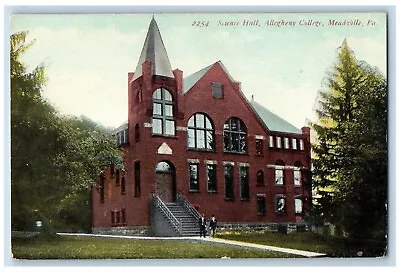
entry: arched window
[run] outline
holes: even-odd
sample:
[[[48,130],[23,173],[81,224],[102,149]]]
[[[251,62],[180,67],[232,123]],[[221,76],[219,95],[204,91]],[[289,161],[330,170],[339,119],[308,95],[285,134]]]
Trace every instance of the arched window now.
[[[211,121],[209,117],[204,114],[200,113],[195,113],[197,114],[192,115],[188,121],[188,147],[196,149],[215,150],[214,132],[214,128]]]
[[[257,185],[264,185],[264,172],[261,170],[260,169],[257,173]]]
[[[229,118],[224,125],[224,152],[242,153],[246,153],[247,149],[247,130],[245,125],[241,119],[237,118]]]
[[[171,93],[167,89],[163,88],[159,88],[154,91],[153,96],[153,111],[152,132],[153,134],[164,135],[175,135],[175,123],[173,113],[173,101]]]

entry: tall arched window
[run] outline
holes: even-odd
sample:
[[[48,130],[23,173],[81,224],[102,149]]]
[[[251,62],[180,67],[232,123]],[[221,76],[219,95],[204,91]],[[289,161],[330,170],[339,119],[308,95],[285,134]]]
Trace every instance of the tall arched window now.
[[[244,123],[241,119],[233,117],[233,118],[228,119],[224,125],[224,152],[242,153],[246,153],[247,149],[247,131],[246,127]]]
[[[205,114],[199,113],[195,113],[188,121],[188,148],[200,149],[211,150],[209,151],[215,150],[214,132],[214,128],[210,119]]]
[[[164,135],[175,135],[175,123],[173,113],[173,101],[171,93],[167,89],[163,88],[159,88],[154,91],[153,96],[153,111],[152,132],[153,134]]]

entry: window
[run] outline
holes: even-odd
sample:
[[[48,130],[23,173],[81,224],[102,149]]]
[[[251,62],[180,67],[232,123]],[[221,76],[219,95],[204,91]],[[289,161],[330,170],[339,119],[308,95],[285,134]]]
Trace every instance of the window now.
[[[289,138],[285,137],[284,140],[284,147],[285,149],[289,149]]]
[[[195,113],[188,121],[188,147],[191,148],[198,149],[213,150],[215,149],[214,138],[214,129],[210,119],[206,115],[199,113]]]
[[[104,203],[105,193],[105,187],[104,189],[105,183],[104,185],[105,181],[105,178],[103,172],[100,176],[100,182],[99,186],[100,194],[100,202],[103,203]]]
[[[261,170],[260,169],[257,173],[257,185],[261,186],[264,185],[264,172]]]
[[[270,148],[274,147],[274,143],[273,136],[269,136],[269,146]]]
[[[292,149],[295,150],[297,149],[297,139],[293,138],[292,141]]]
[[[304,143],[302,139],[300,139],[299,142],[300,146],[300,150],[304,150]]]
[[[139,142],[140,140],[140,128],[139,124],[136,124],[135,127],[135,142]]]
[[[278,213],[282,213],[286,212],[286,201],[285,196],[281,195],[277,195],[279,196],[276,196],[276,212]]]
[[[119,185],[120,181],[120,172],[118,168],[116,171],[116,185]]]
[[[140,187],[141,180],[140,175],[140,161],[135,161],[134,164],[134,197],[139,197],[140,195],[141,190]]]
[[[111,224],[114,225],[115,223],[115,212],[113,211],[111,211]]]
[[[116,224],[120,224],[121,221],[119,220],[121,219],[120,216],[120,211],[116,211]]]
[[[276,146],[277,148],[281,148],[281,137],[277,136],[276,139]]]
[[[238,118],[229,118],[224,125],[224,152],[241,153],[246,153],[247,149],[247,130],[244,123]]]
[[[198,168],[198,164],[194,163],[189,163],[189,191],[194,192],[199,191],[199,177]]]
[[[249,170],[248,166],[240,166],[239,170],[240,178],[240,196],[241,200],[247,200],[250,198],[249,185]]]
[[[223,95],[222,84],[217,82],[213,82],[212,85],[212,94],[214,98],[219,99],[223,98]]]
[[[261,156],[263,155],[263,140],[261,139],[256,139],[256,155]]]
[[[296,197],[295,200],[295,213],[297,214],[301,214],[303,211],[303,202],[301,198],[300,197]]]
[[[127,127],[125,130],[124,128],[124,144],[130,143],[129,142],[129,131]]]
[[[294,168],[293,177],[294,175],[294,185],[297,186],[301,186],[301,173],[300,168],[296,168],[298,167]]]
[[[233,199],[234,197],[234,182],[233,169],[233,165],[225,165],[224,168],[225,186],[225,199]]]
[[[207,164],[207,191],[210,192],[216,192],[217,190],[217,181],[216,168],[216,164]]]
[[[258,215],[265,215],[266,211],[266,206],[265,197],[266,199],[265,195],[257,195],[257,203],[258,211]]]
[[[277,160],[275,164],[276,164],[275,169],[275,184],[278,185],[283,185],[284,183],[284,162],[281,160]]]
[[[153,94],[153,111],[152,132],[153,134],[166,135],[171,135],[171,136],[175,135],[175,123],[173,113],[173,102],[171,93],[167,89],[163,88],[158,88],[160,89],[155,90]]]
[[[125,177],[122,177],[121,182],[121,194],[125,194]]]
[[[125,210],[126,209],[121,209],[121,223],[124,224],[126,223]]]

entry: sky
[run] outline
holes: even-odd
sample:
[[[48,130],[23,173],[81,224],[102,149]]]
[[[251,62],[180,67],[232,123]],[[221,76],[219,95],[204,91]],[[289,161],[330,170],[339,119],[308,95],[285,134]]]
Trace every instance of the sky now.
[[[307,120],[314,120],[313,109],[318,92],[323,88],[323,79],[336,61],[338,50],[345,38],[358,60],[363,60],[376,67],[385,75],[387,63],[386,22],[386,13],[222,13],[216,14],[194,13],[166,14],[154,13],[173,69],[181,69],[185,77],[217,61],[221,61],[235,80],[241,82],[242,91],[249,100],[253,94],[256,101],[298,128],[307,125]],[[151,12],[146,14],[25,14],[13,15],[10,19],[10,33],[24,30],[29,31],[28,40],[35,40],[34,44],[22,58],[30,71],[39,64],[46,65],[48,81],[43,91],[44,96],[63,114],[84,115],[108,127],[117,127],[128,119],[128,109],[127,74],[135,70],[152,16]],[[362,25],[329,25],[330,20],[353,22],[357,20]],[[255,22],[254,26],[244,25],[244,21]],[[196,26],[196,22],[203,22],[208,26]]]

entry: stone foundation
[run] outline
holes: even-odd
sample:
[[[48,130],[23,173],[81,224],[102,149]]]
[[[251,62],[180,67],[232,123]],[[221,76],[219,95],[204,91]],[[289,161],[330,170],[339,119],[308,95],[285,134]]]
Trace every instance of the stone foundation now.
[[[92,228],[92,233],[95,234],[117,235],[136,236],[148,236],[150,232],[150,227],[146,226],[132,226],[128,227],[118,227],[98,228]]]
[[[293,222],[285,223],[264,223],[244,222],[236,223],[238,222],[233,223],[227,222],[218,222],[218,227],[216,228],[220,231],[252,231],[261,230],[275,232],[288,232],[286,233],[294,232],[311,231],[312,227],[304,223],[291,223]]]

